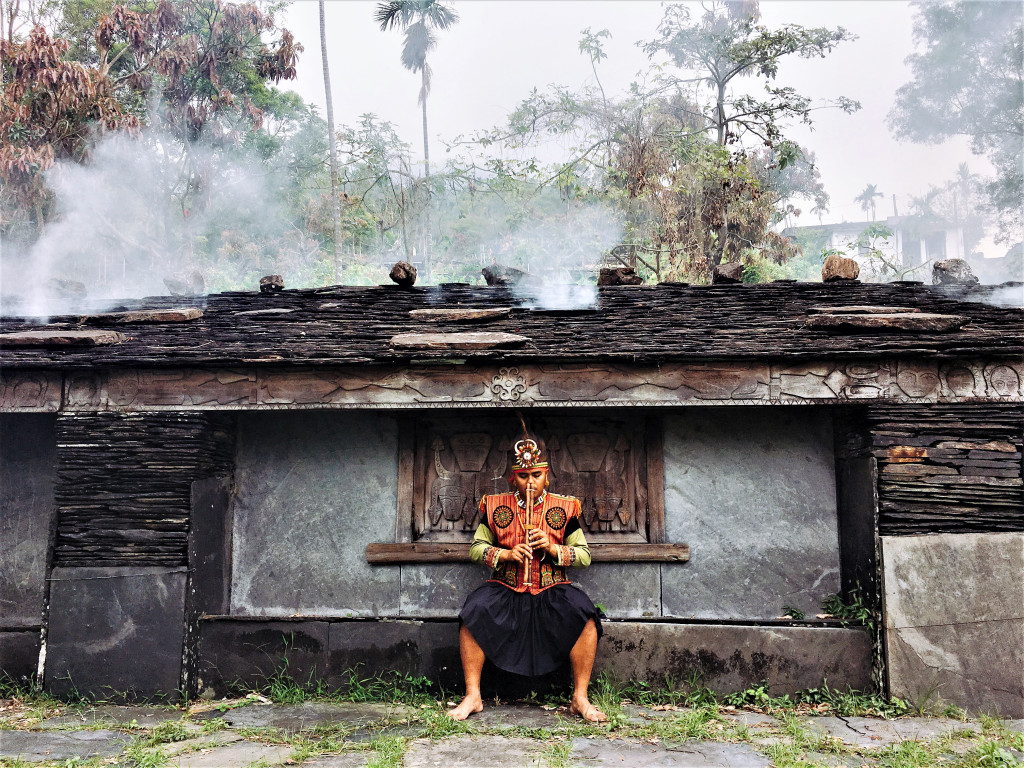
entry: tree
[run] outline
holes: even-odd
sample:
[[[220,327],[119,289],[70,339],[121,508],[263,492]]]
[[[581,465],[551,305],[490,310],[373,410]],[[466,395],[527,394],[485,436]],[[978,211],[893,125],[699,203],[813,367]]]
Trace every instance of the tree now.
[[[801,58],[824,57],[840,43],[855,37],[844,29],[810,28],[789,24],[773,31],[759,25],[755,3],[732,3],[719,0],[703,5],[704,13],[697,22],[691,22],[689,8],[684,5],[668,5],[658,29],[658,38],[643,46],[650,57],[666,52],[675,65],[685,71],[690,77],[675,78],[676,82],[708,87],[712,94],[712,101],[701,104],[700,113],[707,129],[713,132],[717,143],[723,146],[739,141],[745,134],[752,134],[770,147],[781,139],[785,122],[794,119],[810,125],[814,106],[810,99],[797,93],[792,87],[773,86],[781,59],[794,55]],[[737,79],[752,76],[763,81],[765,97],[730,92]],[[836,106],[849,113],[860,108],[860,104],[841,96],[820,106]]]
[[[397,27],[404,30],[405,34],[401,59],[403,67],[421,76],[421,86],[418,99],[422,110],[423,143],[424,149],[424,172],[429,202],[430,186],[430,166],[427,109],[426,104],[430,89],[432,72],[427,61],[427,55],[436,47],[437,39],[433,30],[447,30],[460,20],[457,12],[435,0],[389,0],[378,5],[375,17],[383,32]],[[430,270],[429,255],[431,233],[429,204],[426,209],[424,248],[425,271],[429,277]]]
[[[342,283],[343,275],[341,232],[341,216],[338,183],[338,165],[332,93],[329,68],[325,16],[325,0],[319,0],[320,39],[321,43],[322,64],[326,101],[330,171],[334,254],[335,260],[335,280]]]
[[[978,2],[967,0],[917,0],[913,35],[920,48],[907,59],[914,79],[899,89],[888,120],[896,137],[922,143],[939,143],[957,135],[970,138],[973,153],[988,157],[997,174],[987,185],[988,202],[999,218],[999,240],[1005,241],[1019,240],[1024,234],[1024,41],[1024,11],[1017,0]]]
[[[4,234],[10,234],[21,227],[39,234],[49,214],[50,195],[41,175],[59,160],[83,161],[98,132],[137,128],[140,124],[137,116],[126,110],[115,96],[115,84],[105,73],[64,58],[69,46],[66,40],[53,40],[41,26],[36,26],[22,43],[0,39],[0,69],[4,86],[0,91],[0,178],[3,182],[0,200]]]
[[[8,241],[17,231],[28,246],[57,214],[43,172],[58,162],[89,165],[105,134],[130,134],[139,147],[123,151],[142,161],[135,167],[160,169],[146,177],[146,217],[152,225],[132,243],[133,234],[118,226],[107,227],[109,238],[179,268],[190,264],[199,250],[216,248],[209,232],[201,229],[216,217],[195,215],[217,207],[211,191],[223,170],[222,157],[235,165],[260,166],[260,179],[284,188],[276,178],[285,171],[273,165],[297,127],[311,123],[300,100],[269,85],[294,76],[298,47],[284,29],[276,40],[264,40],[277,31],[271,18],[255,4],[232,5],[213,0],[163,0],[145,12],[117,5],[97,21],[92,46],[83,52],[87,63],[70,60],[70,42],[51,38],[40,26],[26,40],[0,44],[4,87],[0,96],[0,195],[4,236]],[[102,6],[102,0],[69,0],[67,6]],[[311,171],[298,170],[300,163],[288,163],[288,170],[301,180]],[[236,222],[222,221],[224,231]]]
[[[866,216],[870,215],[870,220],[874,221],[876,217],[876,209],[875,198],[882,197],[885,195],[877,190],[877,186],[873,184],[867,184],[865,188],[854,200],[859,203]]]
[[[787,122],[795,120],[811,125],[811,113],[816,107],[809,98],[798,93],[792,87],[774,85],[781,59],[794,55],[801,58],[824,57],[842,42],[854,38],[845,28],[807,28],[797,25],[785,25],[775,31],[758,24],[757,2],[719,2],[706,3],[699,21],[691,22],[689,7],[682,5],[668,5],[658,31],[658,38],[646,44],[645,49],[651,58],[662,53],[668,54],[674,64],[686,73],[686,77],[669,77],[675,84],[693,87],[703,129],[712,133],[717,144],[723,147],[741,142],[748,135],[756,138],[765,146],[774,149],[784,141],[783,130]],[[765,96],[732,92],[736,80],[751,76],[762,81]],[[717,232],[717,253],[712,259],[720,264],[728,246],[730,218],[724,216]],[[835,106],[849,113],[860,108],[860,104],[844,97],[838,97],[819,106]],[[698,95],[702,86],[712,91],[711,101],[704,101]],[[779,154],[783,164],[791,153],[783,146]]]

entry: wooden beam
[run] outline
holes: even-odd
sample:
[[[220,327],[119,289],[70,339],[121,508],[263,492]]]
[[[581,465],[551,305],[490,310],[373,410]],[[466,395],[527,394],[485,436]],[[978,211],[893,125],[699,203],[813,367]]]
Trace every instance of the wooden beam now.
[[[366,554],[367,562],[371,564],[436,563],[469,562],[469,543],[414,542],[410,543],[375,543],[367,545]],[[606,544],[590,544],[593,562],[684,562],[689,560],[689,546],[685,544]]]

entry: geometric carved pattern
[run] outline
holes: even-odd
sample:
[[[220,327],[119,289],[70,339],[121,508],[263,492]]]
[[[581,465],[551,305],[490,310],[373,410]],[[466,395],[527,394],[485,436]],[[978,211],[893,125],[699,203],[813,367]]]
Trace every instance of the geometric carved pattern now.
[[[581,499],[583,528],[592,542],[644,543],[649,542],[647,476],[649,443],[644,420],[590,416],[551,416],[536,419],[531,413],[531,427],[545,438],[552,491]],[[509,459],[511,446],[522,434],[514,419],[476,414],[462,417],[424,417],[407,420],[406,425],[415,432],[412,452],[401,460],[412,463],[407,472],[415,484],[412,501],[413,540],[444,542],[468,542],[480,521],[478,505],[482,495],[508,492],[511,469]]]

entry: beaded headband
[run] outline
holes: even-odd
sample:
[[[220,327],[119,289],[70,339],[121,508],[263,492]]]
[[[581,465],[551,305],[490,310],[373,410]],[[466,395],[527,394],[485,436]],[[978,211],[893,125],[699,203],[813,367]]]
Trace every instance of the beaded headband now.
[[[535,441],[529,438],[526,438],[517,442],[514,447],[515,460],[512,467],[513,471],[540,469],[547,468],[549,465],[547,461],[543,460],[539,446]]]

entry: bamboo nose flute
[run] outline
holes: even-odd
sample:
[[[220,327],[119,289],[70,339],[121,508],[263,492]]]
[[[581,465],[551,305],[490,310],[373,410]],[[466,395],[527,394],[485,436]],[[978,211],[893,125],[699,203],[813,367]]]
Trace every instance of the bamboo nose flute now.
[[[532,546],[530,543],[530,532],[534,527],[532,519],[533,501],[533,489],[529,487],[526,490],[526,499],[525,522],[523,525],[527,544],[530,548],[530,552],[524,565],[526,570],[524,585],[528,587],[532,587]]]

